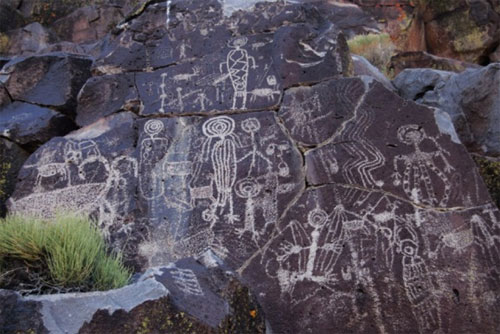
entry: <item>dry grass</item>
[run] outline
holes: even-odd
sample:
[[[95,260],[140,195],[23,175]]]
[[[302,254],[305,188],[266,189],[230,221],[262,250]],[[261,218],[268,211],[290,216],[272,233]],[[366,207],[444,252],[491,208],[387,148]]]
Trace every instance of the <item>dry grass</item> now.
[[[121,287],[128,283],[130,273],[123,265],[119,254],[108,254],[105,242],[99,231],[91,221],[84,217],[69,215],[60,215],[50,221],[44,221],[37,219],[18,216],[10,216],[0,221],[0,264],[4,268],[0,267],[0,277],[5,277],[10,264],[11,269],[22,264],[26,272],[35,273],[40,280],[39,284],[43,284],[49,287],[58,287],[62,289],[81,291],[107,290]]]
[[[381,34],[376,34],[358,35],[348,41],[348,43],[351,53],[365,57],[368,61],[380,70],[384,74],[389,77],[391,76],[388,70],[388,66],[391,58],[395,53],[396,48],[388,34],[385,33]]]

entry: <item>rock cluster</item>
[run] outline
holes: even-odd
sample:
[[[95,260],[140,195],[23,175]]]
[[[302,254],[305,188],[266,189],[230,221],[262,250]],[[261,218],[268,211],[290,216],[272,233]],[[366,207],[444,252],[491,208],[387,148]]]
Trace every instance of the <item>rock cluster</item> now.
[[[259,3],[239,11],[240,1],[155,0],[146,2],[102,40],[87,56],[56,52],[13,59],[5,65],[0,90],[0,125],[5,143],[0,142],[0,154],[17,154],[12,164],[22,165],[7,205],[10,212],[51,218],[60,209],[92,215],[112,246],[123,251],[127,264],[142,272],[132,284],[116,291],[45,296],[21,296],[14,292],[0,291],[0,331],[54,333],[353,333],[411,333],[496,332],[499,328],[500,212],[491,199],[464,144],[471,148],[467,135],[493,153],[496,142],[480,135],[495,130],[495,102],[470,98],[476,76],[496,76],[497,65],[462,74],[435,72],[420,76],[403,71],[394,83],[405,99],[395,94],[393,85],[356,57],[352,63],[345,39],[328,4],[280,2]],[[456,105],[426,103],[458,95],[446,86],[464,82]],[[489,121],[482,129],[469,117],[480,108]],[[473,126],[455,130],[458,118]],[[44,122],[27,123],[37,116]],[[484,112],[482,101],[491,108]],[[72,37],[86,44],[84,37]]]

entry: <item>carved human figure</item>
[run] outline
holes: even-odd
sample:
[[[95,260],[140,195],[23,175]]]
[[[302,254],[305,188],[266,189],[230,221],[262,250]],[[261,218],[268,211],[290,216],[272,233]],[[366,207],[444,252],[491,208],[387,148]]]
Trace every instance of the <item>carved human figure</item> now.
[[[233,192],[233,188],[236,181],[237,169],[237,164],[236,147],[239,146],[239,139],[234,133],[235,123],[232,118],[225,116],[220,116],[211,119],[205,122],[202,127],[202,132],[207,138],[202,147],[202,158],[204,162],[210,160],[213,170],[213,177],[211,182],[215,185],[216,194],[215,201],[211,206],[209,211],[204,212],[204,219],[213,223],[217,220],[216,210],[219,208],[222,214],[227,206],[229,211],[226,215],[227,220],[232,224],[240,218],[234,214]]]
[[[413,228],[408,226],[396,227],[395,236],[396,251],[402,255],[402,276],[406,294],[411,304],[413,312],[419,326],[419,333],[426,333],[439,332],[441,324],[441,319],[440,314],[435,296],[436,289],[433,284],[426,264],[424,260],[419,254],[419,248],[417,235]]]
[[[324,288],[331,289],[330,285],[337,280],[336,276],[334,272],[336,263],[342,251],[342,229],[341,222],[332,220],[329,216],[323,209],[316,207],[308,213],[306,226],[295,220],[289,223],[288,231],[283,231],[290,237],[286,240],[279,243],[278,249],[272,250],[276,257],[266,265],[266,272],[272,277],[277,277],[280,285],[282,294],[288,294],[291,298],[293,303],[297,303],[302,300],[294,295],[296,285],[301,282],[311,282],[316,283],[318,288]],[[271,272],[274,260],[278,267],[276,271]]]
[[[220,63],[220,73],[228,72],[234,91],[232,109],[246,109],[248,78],[249,74],[250,62],[253,63],[252,69],[256,69],[257,67],[254,57],[248,55],[248,51],[243,48],[246,44],[248,40],[246,37],[237,37],[228,43],[232,50],[227,55],[226,62]],[[237,108],[238,100],[241,100],[240,108]],[[223,70],[225,66],[226,71]]]
[[[398,128],[398,139],[403,143],[407,145],[413,146],[414,151],[406,155],[399,155],[394,158],[394,163],[393,184],[397,186],[402,185],[404,191],[414,202],[434,206],[446,206],[449,200],[452,185],[446,173],[449,173],[455,169],[449,163],[445,155],[446,151],[443,151],[435,139],[428,137],[422,127],[415,124],[410,124]],[[436,150],[431,152],[422,151],[421,144],[425,139],[431,140],[436,146]],[[436,182],[432,176],[436,177],[440,180],[444,187],[440,200],[437,194]],[[438,159],[441,159],[444,169],[438,168]],[[398,167],[401,161],[403,164],[403,168]],[[400,172],[402,169],[402,176]]]
[[[144,126],[144,131],[148,137],[143,139],[140,144],[140,162],[142,171],[139,176],[139,183],[141,194],[145,199],[150,200],[160,197],[164,194],[164,184],[162,181],[162,175],[156,175],[162,172],[162,166],[157,166],[163,157],[167,148],[169,142],[167,138],[160,137],[158,136],[164,128],[163,122],[159,120],[148,120]]]

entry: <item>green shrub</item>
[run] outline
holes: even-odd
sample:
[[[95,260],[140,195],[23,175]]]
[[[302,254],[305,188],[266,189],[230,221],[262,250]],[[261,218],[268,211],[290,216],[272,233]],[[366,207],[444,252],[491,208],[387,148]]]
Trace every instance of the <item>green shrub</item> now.
[[[378,68],[381,72],[390,77],[390,73],[388,71],[388,66],[391,58],[394,54],[396,48],[387,32],[382,34],[376,34],[358,35],[348,41],[348,43],[351,53],[365,57],[371,64]]]
[[[10,216],[0,221],[0,264],[4,265],[0,269],[0,287],[6,284],[7,271],[15,272],[21,263],[25,273],[30,273],[30,277],[37,277],[36,282],[29,282],[39,291],[86,291],[105,290],[123,287],[128,281],[131,273],[123,266],[120,254],[108,254],[105,242],[97,227],[88,218],[72,215],[60,215],[49,221],[18,216]],[[22,286],[26,286],[26,282],[21,282]]]

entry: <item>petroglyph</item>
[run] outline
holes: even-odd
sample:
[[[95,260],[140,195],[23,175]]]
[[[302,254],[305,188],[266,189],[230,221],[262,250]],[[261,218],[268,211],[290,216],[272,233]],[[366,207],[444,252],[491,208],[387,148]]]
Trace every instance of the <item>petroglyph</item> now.
[[[232,109],[245,109],[247,100],[247,91],[248,79],[250,67],[250,63],[252,63],[251,69],[257,69],[255,58],[249,55],[246,49],[242,48],[247,44],[248,40],[246,37],[237,37],[228,43],[229,47],[234,48],[227,54],[227,58],[225,62],[220,64],[220,73],[228,73],[233,87],[233,102]],[[239,99],[242,102],[238,103]]]
[[[189,269],[173,268],[168,271],[171,276],[173,277],[175,286],[179,289],[184,293],[188,295],[204,296],[203,291],[196,276],[193,271]]]
[[[427,136],[423,128],[414,124],[401,126],[398,130],[398,138],[400,142],[413,147],[414,152],[403,156],[396,156],[393,161],[395,171],[392,176],[394,185],[398,186],[402,186],[407,196],[417,203],[421,203],[433,206],[446,206],[449,200],[452,185],[448,176],[454,169],[450,164],[445,156],[450,154],[443,149],[434,138]],[[435,150],[431,152],[426,152],[421,149],[420,145],[426,139],[431,140],[435,145]],[[438,197],[435,185],[436,180],[439,180],[444,188],[441,198]],[[443,169],[438,167],[438,158],[444,165]],[[400,162],[403,162],[403,168],[400,167]]]

